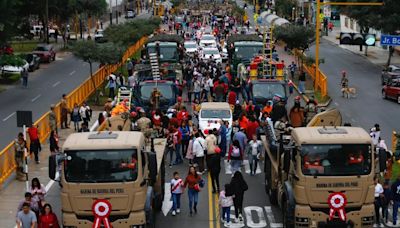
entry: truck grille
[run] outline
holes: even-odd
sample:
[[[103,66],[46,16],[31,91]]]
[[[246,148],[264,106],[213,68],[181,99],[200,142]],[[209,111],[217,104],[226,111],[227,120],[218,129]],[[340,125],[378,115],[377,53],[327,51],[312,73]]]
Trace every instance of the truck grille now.
[[[109,216],[109,220],[110,222],[114,222],[121,219],[127,219],[129,218],[129,214],[125,215],[111,215]],[[95,221],[94,220],[94,216],[93,215],[87,216],[80,215],[76,215],[77,219],[82,220],[87,220],[91,222]]]
[[[322,212],[328,215],[329,215],[329,210],[331,209],[327,208],[311,208],[312,211],[318,212]],[[361,209],[361,207],[346,207],[345,209],[346,213],[348,213],[354,211],[360,211]]]

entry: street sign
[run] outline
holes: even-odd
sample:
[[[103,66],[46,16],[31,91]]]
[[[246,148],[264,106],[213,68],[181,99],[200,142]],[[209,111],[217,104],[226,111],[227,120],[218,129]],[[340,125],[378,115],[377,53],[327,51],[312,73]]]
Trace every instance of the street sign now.
[[[21,127],[25,126],[28,127],[32,126],[32,111],[16,111],[17,117],[17,127]]]
[[[390,35],[381,35],[380,44],[383,45],[396,46],[400,46],[400,36]]]

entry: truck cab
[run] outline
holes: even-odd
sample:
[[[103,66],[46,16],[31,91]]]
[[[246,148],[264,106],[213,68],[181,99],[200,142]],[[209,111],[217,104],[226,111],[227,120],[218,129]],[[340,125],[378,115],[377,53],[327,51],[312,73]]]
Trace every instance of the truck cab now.
[[[165,145],[165,139],[155,139],[156,146],[150,150],[146,147],[144,134],[139,132],[122,131],[118,132],[74,133],[68,136],[62,148],[62,155],[52,155],[49,159],[49,175],[51,179],[60,181],[61,189],[62,217],[62,226],[69,228],[86,228],[93,227],[95,212],[91,210],[97,200],[107,200],[112,209],[108,218],[113,228],[129,228],[135,226],[155,226],[154,210],[160,209],[163,195],[163,190],[158,186],[164,186],[164,183],[159,183],[163,178],[162,164]]]
[[[134,102],[136,106],[143,107],[147,113],[147,111],[151,110],[151,105],[150,100],[153,89],[156,88],[160,91],[161,95],[160,102],[159,106],[161,110],[166,110],[175,104],[178,94],[178,90],[176,86],[173,82],[165,80],[153,81],[155,80],[146,80],[148,81],[143,81],[139,83],[139,85],[136,89],[134,97]]]
[[[260,107],[262,109],[266,104],[268,100],[273,100],[274,96],[277,96],[284,99],[286,102],[287,96],[287,89],[286,82],[284,81],[273,79],[261,79],[257,80],[253,80],[251,83],[251,92],[253,100],[253,104]]]
[[[375,155],[371,139],[368,133],[361,128],[353,127],[301,127],[293,129],[289,135],[283,135],[278,140],[279,146],[272,149],[266,136],[262,136],[262,141],[266,149],[265,172],[265,188],[272,204],[279,204],[282,211],[285,227],[372,227],[374,222],[374,195]],[[337,201],[331,201],[332,197],[339,200],[342,205],[341,209],[332,209]]]

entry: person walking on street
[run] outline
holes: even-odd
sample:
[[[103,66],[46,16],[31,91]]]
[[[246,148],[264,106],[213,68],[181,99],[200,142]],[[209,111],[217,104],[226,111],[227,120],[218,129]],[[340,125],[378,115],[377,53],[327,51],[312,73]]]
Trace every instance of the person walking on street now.
[[[373,128],[370,129],[370,135],[372,139],[372,141],[375,147],[376,148],[379,142],[379,140],[381,132],[379,124],[375,124]]]
[[[25,152],[25,149],[27,149],[27,145],[23,135],[24,134],[20,132],[18,135],[17,139],[15,139],[14,146],[15,153],[14,157],[16,164],[16,176],[17,180],[24,181],[25,181],[26,177],[25,173],[24,172]]]
[[[128,76],[134,75],[133,74],[134,65],[130,58],[128,58],[126,64],[127,70],[128,72]]]
[[[249,160],[250,168],[250,175],[253,176],[256,174],[257,166],[258,166],[258,162],[262,154],[263,148],[262,142],[259,140],[257,140],[257,135],[253,133],[252,140],[248,143],[247,152]]]
[[[33,153],[34,155],[35,162],[38,164],[40,163],[39,158],[39,152],[41,149],[41,145],[39,139],[39,132],[38,127],[33,124],[32,126],[27,129],[30,141],[30,153]]]
[[[59,139],[57,133],[55,131],[51,131],[49,139],[50,145],[50,150],[51,154],[55,154],[59,152],[59,144],[58,146]]]
[[[238,132],[234,133],[232,140],[232,142],[236,140],[239,142],[241,150],[244,151],[247,145],[247,141],[248,142],[246,134],[244,132],[243,128],[240,128]]]
[[[90,108],[85,101],[81,107],[80,106],[79,113],[83,121],[83,123],[84,123],[88,126],[89,126],[89,122],[91,117],[92,110]]]
[[[243,215],[242,215],[244,192],[248,190],[248,186],[242,175],[241,171],[236,171],[233,176],[229,185],[230,185],[230,189],[232,189],[231,194],[228,194],[229,197],[232,194],[234,196],[233,201],[234,201],[235,215],[235,222],[238,223],[238,222],[242,223],[243,221]]]
[[[306,77],[306,73],[303,71],[301,71],[299,75],[299,91],[301,94],[305,94],[305,87]]]
[[[175,152],[176,148],[175,147],[175,143],[177,140],[174,141],[174,135],[172,131],[171,130],[168,134],[167,139],[167,151],[169,155],[170,159],[169,167],[171,168],[173,164],[173,156]]]
[[[230,227],[231,224],[230,219],[230,214],[231,206],[233,206],[233,196],[231,195],[229,196],[228,197],[226,192],[232,190],[229,190],[230,186],[229,184],[226,184],[224,190],[221,191],[219,195],[219,204],[222,209],[222,215],[221,220],[224,224],[225,227]]]
[[[31,183],[30,192],[32,195],[32,199],[38,203],[39,209],[43,208],[42,207],[42,203],[43,205],[45,201],[44,197],[46,193],[45,186],[40,183],[39,179],[35,177],[35,178],[32,179]]]
[[[58,132],[57,127],[57,117],[55,111],[55,106],[53,103],[50,107],[49,122],[51,132],[52,131]]]
[[[240,171],[240,168],[242,164],[243,158],[243,152],[240,147],[239,141],[235,140],[230,148],[228,155],[228,162],[230,162],[231,170],[231,171],[233,175],[236,171]]]
[[[219,179],[220,169],[221,171],[220,158],[221,158],[219,154],[220,153],[220,149],[217,145],[217,130],[214,128],[212,131],[212,133],[208,134],[206,138],[207,152],[206,161],[207,159],[207,167],[209,171],[211,179],[212,187],[212,192],[215,193],[220,191]]]
[[[379,180],[377,176],[374,177],[375,191],[374,195],[375,199],[374,203],[375,213],[375,223],[377,227],[381,226],[382,225],[380,221],[380,216],[381,200],[383,196],[384,191],[382,186],[379,182]]]
[[[397,223],[397,219],[398,211],[400,204],[400,176],[398,176],[396,180],[392,185],[391,187],[393,206],[393,225],[395,226]]]
[[[28,73],[27,69],[23,68],[21,72],[22,84],[24,88],[27,88],[28,80]]]
[[[39,224],[38,228],[60,228],[60,226],[56,215],[52,210],[52,208],[50,204],[46,204],[45,203],[43,212],[40,216],[38,225]]]
[[[62,96],[60,107],[61,107],[61,127],[62,129],[67,128],[69,128],[68,121],[68,110],[66,96],[64,93]]]
[[[77,131],[79,130],[79,123],[81,120],[80,109],[77,103],[76,104],[75,102],[74,107],[71,113],[71,121],[75,122],[74,123],[74,130]]]
[[[291,79],[292,81],[294,78],[295,72],[297,68],[297,66],[293,60],[292,62],[288,67],[290,71]]]
[[[196,132],[195,135],[196,138],[194,142],[193,143],[193,152],[195,156],[195,162],[198,166],[199,172],[199,174],[203,174],[204,170],[204,156],[205,156],[204,152],[206,147],[205,146],[205,141],[203,137],[201,136],[199,132]]]
[[[184,186],[185,188],[188,187],[189,206],[190,212],[190,216],[192,216],[194,209],[194,213],[197,213],[198,196],[200,189],[199,183],[201,180],[201,176],[196,172],[196,168],[194,166],[190,166],[188,174],[186,178],[185,177]]]
[[[16,220],[17,226],[15,227],[20,228],[35,228],[37,223],[37,218],[34,212],[31,211],[29,203],[24,203],[22,207],[22,210],[17,213],[17,218]]]
[[[39,206],[37,201],[33,200],[32,195],[30,192],[26,192],[23,199],[19,202],[17,209],[17,211],[21,211],[23,209],[23,205],[24,203],[28,203],[29,206],[32,211],[36,214],[36,213],[39,214]]]
[[[392,200],[392,193],[389,185],[389,181],[385,181],[384,183],[383,190],[383,196],[381,200],[382,212],[382,219],[387,225],[389,217],[388,213],[388,209],[389,205]]]
[[[107,88],[109,89],[109,95],[108,97],[112,99],[114,99],[115,95],[116,83],[115,79],[116,79],[115,75],[110,75],[108,83],[106,87]],[[112,77],[113,76],[115,77]]]
[[[173,174],[173,178],[170,182],[171,186],[171,192],[173,204],[172,209],[172,215],[175,216],[175,215],[180,213],[180,203],[181,195],[183,192],[183,188],[184,184],[182,179],[179,177],[179,173],[178,172],[174,172]]]
[[[184,120],[181,122],[181,126],[179,128],[180,133],[182,136],[181,145],[182,153],[182,157],[185,157],[187,152],[188,147],[190,138],[190,130],[188,125],[187,127],[187,123],[186,120]]]
[[[221,150],[220,156],[223,157],[225,157],[227,149],[227,129],[225,125],[223,119],[219,120],[220,127],[219,132],[220,141],[219,142],[219,146]]]

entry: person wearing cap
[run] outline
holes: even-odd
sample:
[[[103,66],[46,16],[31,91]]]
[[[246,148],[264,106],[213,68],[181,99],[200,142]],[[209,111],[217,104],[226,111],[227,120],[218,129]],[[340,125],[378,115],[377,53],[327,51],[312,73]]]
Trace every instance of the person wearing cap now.
[[[55,106],[53,103],[50,107],[49,122],[51,132],[52,131],[58,132],[57,131],[57,117],[55,111]]]

